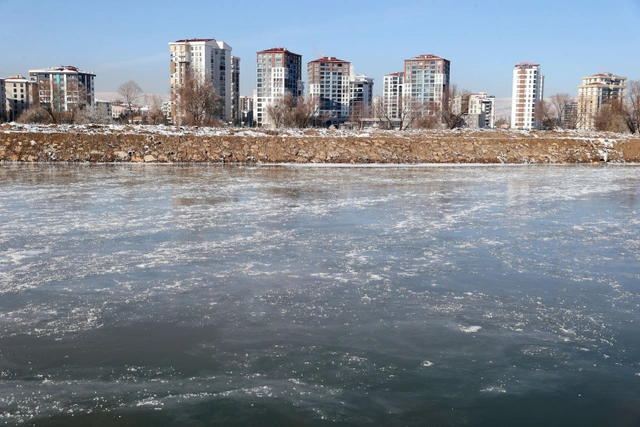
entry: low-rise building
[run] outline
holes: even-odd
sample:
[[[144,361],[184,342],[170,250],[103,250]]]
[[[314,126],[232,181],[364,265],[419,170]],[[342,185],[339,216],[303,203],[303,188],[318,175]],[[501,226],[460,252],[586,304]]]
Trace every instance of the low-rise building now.
[[[38,102],[38,87],[37,83],[33,82],[26,78],[18,75],[5,79],[6,113],[5,113],[8,121],[15,121],[25,111]]]

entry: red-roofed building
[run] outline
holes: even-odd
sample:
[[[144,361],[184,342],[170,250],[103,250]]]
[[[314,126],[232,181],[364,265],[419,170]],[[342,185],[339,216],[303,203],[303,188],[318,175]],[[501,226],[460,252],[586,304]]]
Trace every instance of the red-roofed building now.
[[[445,90],[449,87],[450,81],[450,61],[432,54],[423,54],[404,61],[404,79],[402,96],[403,108],[410,108],[418,105],[420,109],[418,114],[423,115],[428,115],[433,113],[441,108]]]
[[[288,93],[295,97],[302,96],[304,87],[302,77],[302,56],[289,51],[282,46],[257,52],[256,85],[256,91],[254,99],[254,120],[258,126],[271,126],[272,121],[267,112],[269,105],[282,98]]]

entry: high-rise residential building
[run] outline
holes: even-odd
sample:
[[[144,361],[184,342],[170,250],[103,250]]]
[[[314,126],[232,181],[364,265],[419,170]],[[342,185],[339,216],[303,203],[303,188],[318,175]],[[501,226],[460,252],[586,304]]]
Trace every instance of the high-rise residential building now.
[[[419,108],[425,114],[430,114],[436,111],[439,111],[442,106],[443,97],[450,84],[450,61],[432,54],[424,54],[404,61],[403,106],[407,106]]]
[[[605,103],[613,99],[624,100],[626,89],[626,82],[627,78],[614,75],[607,72],[590,76],[582,77],[582,85],[578,86],[577,129],[595,129],[595,118],[596,114]]]
[[[323,57],[308,63],[307,73],[309,86],[309,97],[318,102],[318,116],[327,118],[333,124],[337,124],[346,120],[349,115],[349,83],[351,70],[350,63],[333,57]]]
[[[535,110],[538,102],[543,99],[544,76],[540,72],[540,65],[529,62],[523,62],[516,64],[513,70],[512,100],[511,123],[511,128],[529,130],[538,128],[539,124],[535,118]]]
[[[231,61],[231,118],[234,123],[240,122],[240,107],[239,102],[240,94],[240,58],[232,56]]]
[[[6,121],[7,117],[6,116],[6,101],[5,84],[5,80],[4,78],[0,78],[0,122],[5,121]]]
[[[359,116],[368,115],[369,111],[372,106],[373,98],[373,85],[374,83],[373,78],[360,74],[351,74],[349,78],[349,104],[350,114],[357,112]]]
[[[470,128],[488,128],[490,129],[494,127],[495,115],[495,96],[490,96],[485,92],[481,92],[469,95],[468,106],[468,111],[466,119],[466,125]]]
[[[49,105],[54,109],[58,111],[70,111],[76,108],[81,108],[87,105],[93,105],[95,100],[95,89],[94,80],[96,75],[90,72],[84,71],[72,66],[62,66],[60,67],[52,67],[44,69],[29,70],[30,80],[38,85],[38,94],[40,103]]]
[[[252,126],[253,124],[254,96],[239,96],[239,109],[240,119],[241,123],[245,126]]]
[[[386,118],[395,119],[400,117],[400,110],[402,107],[402,96],[404,80],[404,72],[396,72],[396,73],[385,75],[383,79],[382,113]]]
[[[577,128],[578,122],[578,101],[572,101],[565,105],[564,113],[562,119],[562,127],[565,129],[573,129]]]
[[[6,114],[7,120],[10,121],[15,121],[22,113],[30,108],[30,106],[38,102],[38,84],[22,76],[13,76],[5,79]]]
[[[179,113],[177,109],[178,95],[178,89],[185,83],[189,73],[193,79],[197,79],[202,82],[211,82],[217,94],[221,97],[223,106],[221,119],[232,118],[232,71],[232,47],[222,41],[218,41],[212,38],[208,39],[194,39],[179,40],[169,43],[171,57],[170,61],[171,85],[171,118],[176,123],[180,121]],[[237,59],[236,65],[239,65],[239,59]]]
[[[302,77],[302,56],[291,52],[283,47],[277,47],[257,52],[256,87],[256,92],[254,102],[254,120],[258,126],[264,126],[271,125],[271,119],[268,114],[267,109],[269,105],[282,98],[288,93],[295,97],[303,96],[304,88]]]

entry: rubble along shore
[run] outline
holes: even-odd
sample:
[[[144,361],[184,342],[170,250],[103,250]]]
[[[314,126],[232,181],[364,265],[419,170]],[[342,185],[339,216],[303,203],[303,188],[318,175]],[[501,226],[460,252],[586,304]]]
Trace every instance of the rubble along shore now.
[[[23,125],[11,123],[0,125],[0,162],[122,162],[155,163],[335,163],[350,164],[375,163],[405,164],[428,163],[547,163],[640,162],[640,135],[573,131],[543,131],[473,130],[469,129],[409,131],[347,131],[331,129],[277,130],[128,125]]]

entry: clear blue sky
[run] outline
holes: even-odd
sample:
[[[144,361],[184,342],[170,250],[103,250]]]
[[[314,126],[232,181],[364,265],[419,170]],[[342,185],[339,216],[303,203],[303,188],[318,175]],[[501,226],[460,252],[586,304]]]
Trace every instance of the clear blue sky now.
[[[28,73],[29,69],[63,65],[74,65],[97,74],[96,85],[98,92],[115,92],[121,83],[134,79],[146,92],[167,93],[169,88],[169,42],[184,38],[216,38],[232,46],[234,55],[241,58],[241,94],[250,95],[255,87],[255,52],[280,45],[302,55],[304,64],[323,54],[350,61],[358,73],[366,74],[375,79],[374,93],[381,93],[383,75],[402,70],[404,59],[430,52],[451,61],[451,80],[461,89],[489,92],[499,98],[511,97],[511,75],[514,64],[523,61],[540,63],[545,77],[545,96],[565,91],[576,97],[581,76],[607,71],[640,80],[640,0],[602,1],[438,0],[411,1],[407,0],[346,0],[302,1],[282,0],[260,1],[246,0],[212,1],[117,0],[85,2],[65,0],[23,2],[0,0],[0,15],[3,38],[0,77]]]

